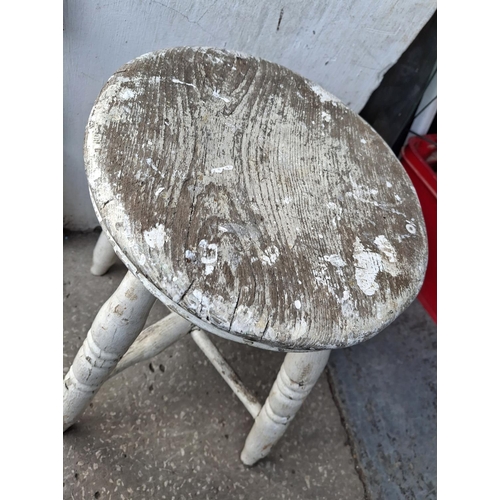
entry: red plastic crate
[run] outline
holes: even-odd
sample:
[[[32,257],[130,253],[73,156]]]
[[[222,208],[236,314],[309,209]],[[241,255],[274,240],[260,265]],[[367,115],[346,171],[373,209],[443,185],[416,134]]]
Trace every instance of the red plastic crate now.
[[[407,144],[402,150],[400,159],[414,185],[422,207],[423,216],[426,224],[429,249],[428,265],[423,285],[418,297],[419,300],[433,320],[437,323],[437,134],[430,134],[424,138],[414,137],[410,138]]]

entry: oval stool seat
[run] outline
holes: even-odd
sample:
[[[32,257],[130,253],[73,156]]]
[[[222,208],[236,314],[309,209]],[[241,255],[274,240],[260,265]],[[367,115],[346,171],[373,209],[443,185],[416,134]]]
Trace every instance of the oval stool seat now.
[[[423,281],[427,260],[427,239],[420,205],[412,183],[392,151],[370,126],[330,93],[280,65],[231,51],[186,47],[145,54],[125,65],[110,78],[95,103],[86,129],[85,162],[93,206],[106,234],[118,255],[149,291],[171,309],[206,331],[266,348],[288,351],[322,350],[349,346],[370,338],[390,323],[415,299]]]

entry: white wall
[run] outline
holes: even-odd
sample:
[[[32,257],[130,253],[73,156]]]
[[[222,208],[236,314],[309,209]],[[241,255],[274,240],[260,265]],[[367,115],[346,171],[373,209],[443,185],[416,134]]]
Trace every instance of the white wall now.
[[[83,163],[83,145],[84,129],[93,103],[103,85],[115,70],[128,61],[146,52],[180,45],[209,46],[238,50],[279,63],[315,81],[340,98],[355,111],[360,111],[389,68],[396,62],[436,9],[436,0],[287,0],[109,0],[65,0],[64,7],[64,227],[73,230],[88,230],[97,226],[87,189]]]

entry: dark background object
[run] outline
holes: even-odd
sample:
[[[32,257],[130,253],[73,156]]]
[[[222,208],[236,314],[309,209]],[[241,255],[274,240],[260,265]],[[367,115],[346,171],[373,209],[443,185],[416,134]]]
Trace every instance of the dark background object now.
[[[412,43],[396,63],[388,70],[379,86],[373,93],[360,114],[382,137],[398,156],[409,132],[415,113],[432,74],[437,58],[437,10]]]

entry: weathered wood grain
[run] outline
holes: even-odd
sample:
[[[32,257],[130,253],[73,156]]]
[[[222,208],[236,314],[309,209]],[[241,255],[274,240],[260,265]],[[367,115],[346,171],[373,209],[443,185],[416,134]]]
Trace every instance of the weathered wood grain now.
[[[121,68],[105,85],[92,111],[86,133],[85,158],[88,180],[96,211],[118,253],[132,270],[147,280],[156,296],[205,330],[287,350],[315,350],[350,346],[370,337],[387,325],[415,298],[423,280],[427,258],[426,232],[415,190],[396,157],[369,125],[324,89],[279,65],[237,53],[206,48],[176,48],[144,55]]]

